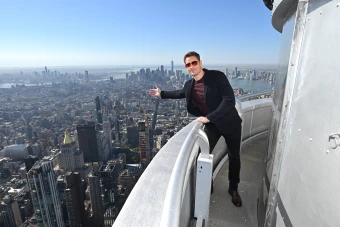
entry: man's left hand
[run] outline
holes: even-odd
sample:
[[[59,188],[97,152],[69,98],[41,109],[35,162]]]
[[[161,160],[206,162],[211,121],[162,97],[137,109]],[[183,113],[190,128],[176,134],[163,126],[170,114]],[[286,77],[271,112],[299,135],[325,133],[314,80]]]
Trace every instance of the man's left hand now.
[[[196,122],[209,123],[210,121],[205,117],[199,117],[194,121]]]

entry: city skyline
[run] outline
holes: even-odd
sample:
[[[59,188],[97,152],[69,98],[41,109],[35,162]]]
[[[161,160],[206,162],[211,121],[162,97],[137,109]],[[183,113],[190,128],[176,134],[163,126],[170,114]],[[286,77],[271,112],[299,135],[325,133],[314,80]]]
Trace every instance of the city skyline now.
[[[47,3],[40,1],[25,3],[6,2],[0,10],[0,26],[5,33],[0,39],[2,44],[0,56],[0,68],[14,67],[61,66],[96,66],[119,65],[123,66],[140,65],[168,65],[172,59],[178,66],[183,60],[184,54],[188,51],[194,50],[201,54],[204,65],[244,64],[278,64],[280,34],[273,29],[270,23],[272,13],[264,6],[262,1],[245,1],[241,2],[229,1],[217,1],[213,3],[200,3],[192,1],[184,2],[177,1],[160,3],[155,1],[151,1],[142,3],[136,0],[128,3],[104,1],[100,4],[90,1],[85,3],[60,1],[56,3]],[[192,11],[194,16],[189,16]]]
[[[171,70],[171,61],[170,64],[160,64],[138,65],[97,65],[71,66],[29,66],[23,67],[19,66],[15,67],[0,67],[0,73],[4,73],[12,71],[16,71],[18,72],[27,70],[27,72],[33,72],[37,70],[42,71],[47,67],[48,69],[59,70],[66,72],[71,71],[71,72],[76,71],[80,71],[80,72],[84,71],[99,70],[122,70],[137,71],[141,69],[146,68],[154,69],[161,68],[162,66],[166,69]],[[272,68],[276,69],[278,65],[276,64],[238,64],[203,64],[203,69],[207,67],[213,69],[210,67],[217,68],[229,68],[240,67],[244,69],[259,68],[264,68],[268,69]],[[174,70],[186,70],[184,64],[174,64]]]
[[[43,65],[39,70],[31,73],[24,71],[18,73],[0,74],[0,158],[0,211],[0,226],[11,227],[19,226],[24,227],[32,226],[36,227],[55,226],[62,227],[85,226],[112,227],[135,185],[162,148],[186,126],[194,120],[194,116],[188,114],[185,100],[159,100],[149,95],[147,91],[156,84],[165,91],[181,88],[191,76],[184,70],[161,66],[155,70],[149,68],[126,72],[121,76],[113,70],[107,73],[96,73],[90,70],[86,70],[75,73],[69,71],[65,73]],[[222,69],[230,81],[235,97],[260,92],[271,92],[276,80],[277,73],[270,70],[243,70],[239,67]]]

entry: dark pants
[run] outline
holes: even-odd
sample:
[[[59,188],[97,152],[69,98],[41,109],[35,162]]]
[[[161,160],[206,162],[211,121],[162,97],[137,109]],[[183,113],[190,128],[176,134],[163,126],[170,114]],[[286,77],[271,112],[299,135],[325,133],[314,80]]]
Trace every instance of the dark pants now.
[[[209,141],[210,149],[210,153],[212,153],[212,151],[221,136],[223,136],[227,145],[228,149],[229,169],[228,180],[229,178],[229,188],[232,190],[237,190],[239,182],[240,182],[240,170],[241,166],[240,159],[240,153],[241,131],[241,126],[235,129],[232,134],[222,134],[213,124],[209,123],[204,125],[205,126],[204,130],[207,135]]]

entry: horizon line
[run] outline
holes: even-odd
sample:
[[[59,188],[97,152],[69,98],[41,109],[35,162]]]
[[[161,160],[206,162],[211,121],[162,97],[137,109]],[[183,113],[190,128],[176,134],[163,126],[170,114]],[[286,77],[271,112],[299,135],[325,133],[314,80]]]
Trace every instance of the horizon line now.
[[[44,68],[45,66],[48,67],[68,68],[73,67],[97,67],[95,68],[102,67],[129,67],[152,66],[156,67],[165,66],[164,64],[132,64],[126,65],[121,64],[117,65],[53,65],[33,66],[0,66],[0,69],[4,69],[13,68],[11,69],[18,68]],[[228,63],[224,64],[205,64],[203,65],[210,66],[218,66],[245,65],[278,65],[278,63]],[[174,64],[174,66],[186,67],[183,65],[181,64]]]

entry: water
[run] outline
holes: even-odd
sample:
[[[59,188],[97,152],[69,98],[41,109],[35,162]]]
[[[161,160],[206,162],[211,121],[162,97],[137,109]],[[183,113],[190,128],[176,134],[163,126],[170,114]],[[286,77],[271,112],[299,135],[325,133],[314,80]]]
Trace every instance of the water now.
[[[235,88],[241,88],[245,91],[250,90],[259,92],[263,92],[271,90],[274,88],[275,84],[271,84],[267,81],[255,80],[249,81],[251,80],[243,80],[229,79],[229,81],[232,87]]]
[[[12,85],[15,86],[18,84],[19,85],[21,85],[25,83],[3,83],[5,84],[0,84],[0,88],[11,88]],[[27,86],[36,86],[36,84],[25,84],[26,87]]]
[[[232,87],[235,88],[241,88],[245,91],[249,90],[261,92],[266,91],[272,90],[274,86],[274,84],[271,84],[267,81],[253,80],[251,81],[247,80],[243,80],[229,79],[229,81]],[[3,83],[5,84],[0,84],[0,88],[11,88],[12,85],[16,86],[16,83]],[[114,76],[115,79],[124,78],[125,78],[125,74],[120,75]],[[25,84],[25,86],[38,86],[36,85],[38,84]],[[52,84],[50,83],[44,83],[45,85],[48,84]],[[23,83],[19,83],[20,86]],[[100,80],[94,80],[97,81],[102,81]],[[108,77],[107,79],[104,80],[108,80]],[[38,85],[39,87],[41,84]]]
[[[0,88],[11,88],[12,84],[13,86],[25,84],[25,86],[37,86],[41,86],[41,83],[40,83],[37,85],[38,84],[34,84],[18,83],[2,83],[4,84],[0,84]],[[50,85],[53,83],[43,83],[43,85]]]

